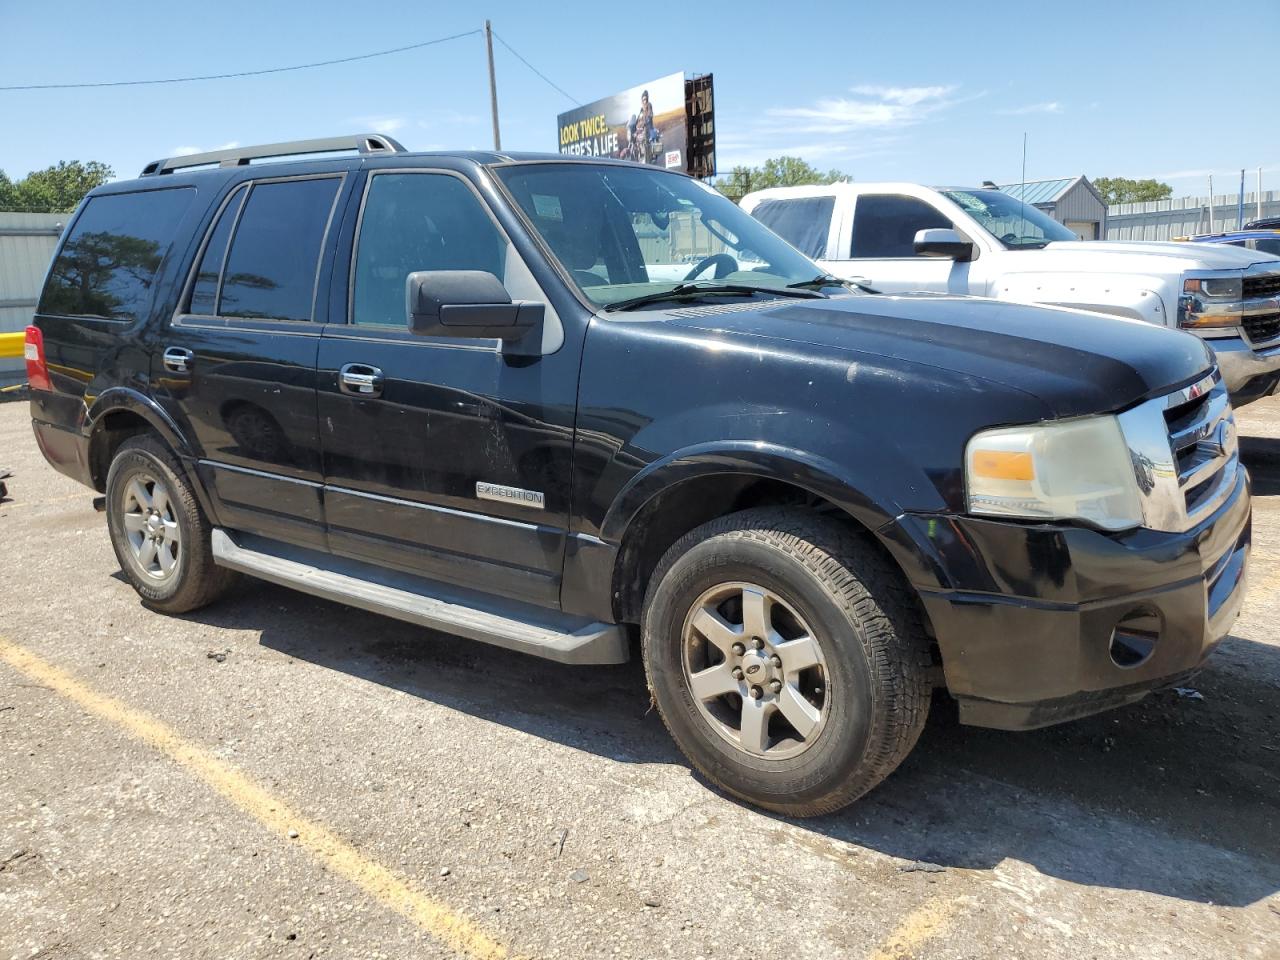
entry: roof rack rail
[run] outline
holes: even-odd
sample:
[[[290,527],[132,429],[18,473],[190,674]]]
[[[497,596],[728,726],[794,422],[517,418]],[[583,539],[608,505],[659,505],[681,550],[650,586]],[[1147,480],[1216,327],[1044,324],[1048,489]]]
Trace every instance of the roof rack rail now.
[[[357,151],[362,154],[404,153],[406,149],[396,139],[380,134],[358,134],[242,147],[167,158],[151,162],[145,166],[140,175],[147,176],[171,173],[179,169],[216,164],[225,167],[248,165],[252,160],[341,151]]]

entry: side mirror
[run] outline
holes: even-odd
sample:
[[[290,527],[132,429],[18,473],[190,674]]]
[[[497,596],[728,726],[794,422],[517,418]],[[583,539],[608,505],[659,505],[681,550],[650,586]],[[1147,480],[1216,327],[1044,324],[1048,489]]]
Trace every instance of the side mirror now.
[[[406,302],[408,326],[411,333],[422,336],[492,339],[507,341],[519,340],[543,320],[544,304],[528,301],[513,301],[501,281],[486,271],[443,270],[413,272],[406,277]]]
[[[952,228],[932,228],[918,231],[914,238],[914,249],[916,254],[921,256],[950,259],[960,262],[966,262],[973,259],[974,249],[973,243]]]

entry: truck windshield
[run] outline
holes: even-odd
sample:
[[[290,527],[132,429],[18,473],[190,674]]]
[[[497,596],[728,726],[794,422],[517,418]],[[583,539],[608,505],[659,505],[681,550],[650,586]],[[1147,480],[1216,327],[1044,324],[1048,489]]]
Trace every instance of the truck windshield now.
[[[640,167],[572,162],[549,162],[507,166],[494,171],[585,297],[599,307],[669,291],[690,280],[707,287],[726,285],[784,291],[791,285],[809,283],[824,274],[820,268],[712,188],[682,175]]]
[[[1009,249],[1039,249],[1054,241],[1075,241],[1079,239],[1073,232],[1038,209],[998,190],[948,190],[942,192],[968,213],[984,229]]]

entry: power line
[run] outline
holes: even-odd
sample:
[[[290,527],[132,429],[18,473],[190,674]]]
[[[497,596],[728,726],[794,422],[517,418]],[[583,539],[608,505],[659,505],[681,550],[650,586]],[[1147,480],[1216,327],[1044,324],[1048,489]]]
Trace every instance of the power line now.
[[[534,66],[504,40],[496,31],[492,31],[492,35],[510,52],[534,73],[566,98],[581,106],[581,102],[551,80]]]
[[[158,79],[77,83],[61,83],[0,86],[0,92],[60,89],[73,89],[155,85],[237,78],[295,71],[367,60],[423,48],[482,33],[479,28],[452,35],[396,48],[364,54],[290,66],[270,68],[219,74]]]

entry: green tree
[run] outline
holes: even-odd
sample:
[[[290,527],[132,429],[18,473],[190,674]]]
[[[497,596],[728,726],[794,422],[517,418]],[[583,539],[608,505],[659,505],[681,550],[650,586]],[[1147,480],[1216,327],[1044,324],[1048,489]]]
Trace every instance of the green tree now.
[[[837,170],[821,171],[798,157],[783,156],[766,160],[762,166],[756,167],[739,166],[732,168],[728,176],[715,181],[715,187],[736,203],[749,192],[772,187],[820,184],[828,184],[849,178],[847,174]]]
[[[13,181],[0,171],[0,210],[14,210],[28,212],[71,212],[88,192],[113,177],[115,173],[110,166],[96,161],[63,161],[42,170],[34,171],[21,180]]]
[[[1101,177],[1091,181],[1108,205],[1124,203],[1153,201],[1167,199],[1172,195],[1172,187],[1165,183],[1152,179],[1137,180],[1123,177]]]

